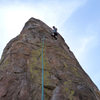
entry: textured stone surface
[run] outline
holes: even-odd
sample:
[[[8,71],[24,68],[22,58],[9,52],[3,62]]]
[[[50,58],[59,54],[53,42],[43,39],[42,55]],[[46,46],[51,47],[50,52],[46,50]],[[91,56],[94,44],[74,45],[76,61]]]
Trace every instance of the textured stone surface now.
[[[45,100],[100,100],[100,93],[96,86],[95,85],[81,67],[77,60],[73,54],[70,50],[70,49],[67,45],[64,40],[60,35],[59,33],[57,41],[51,36],[52,32],[51,28],[41,21],[37,19],[31,18],[25,25],[23,29],[19,35],[15,38],[10,41],[5,48],[0,61],[0,100],[41,100],[41,83],[42,75],[41,77],[42,71],[41,59],[42,43],[42,39],[45,34],[44,47],[44,90]]]

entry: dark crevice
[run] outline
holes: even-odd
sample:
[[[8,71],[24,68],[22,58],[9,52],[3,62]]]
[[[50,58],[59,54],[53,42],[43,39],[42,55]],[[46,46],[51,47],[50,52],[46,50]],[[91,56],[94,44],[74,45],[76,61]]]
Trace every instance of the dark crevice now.
[[[3,95],[2,96],[4,99],[7,95],[8,91],[5,91],[7,92]]]
[[[49,90],[54,90],[55,88],[55,86],[49,85],[44,85],[44,89],[45,88]]]

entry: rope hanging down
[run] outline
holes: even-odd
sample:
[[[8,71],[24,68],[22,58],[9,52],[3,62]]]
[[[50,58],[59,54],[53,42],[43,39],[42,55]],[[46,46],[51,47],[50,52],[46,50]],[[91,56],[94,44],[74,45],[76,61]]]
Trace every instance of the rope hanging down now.
[[[42,43],[42,91],[41,100],[44,100],[44,65],[43,61],[44,61],[43,57],[43,53],[44,45],[45,36],[43,36]]]

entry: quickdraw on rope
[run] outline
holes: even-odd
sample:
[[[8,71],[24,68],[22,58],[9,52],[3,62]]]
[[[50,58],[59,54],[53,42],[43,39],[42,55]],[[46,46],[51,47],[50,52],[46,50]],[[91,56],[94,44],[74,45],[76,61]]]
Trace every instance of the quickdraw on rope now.
[[[44,100],[44,64],[43,61],[44,63],[43,54],[44,44],[45,36],[43,36],[42,41],[42,91],[41,100]]]

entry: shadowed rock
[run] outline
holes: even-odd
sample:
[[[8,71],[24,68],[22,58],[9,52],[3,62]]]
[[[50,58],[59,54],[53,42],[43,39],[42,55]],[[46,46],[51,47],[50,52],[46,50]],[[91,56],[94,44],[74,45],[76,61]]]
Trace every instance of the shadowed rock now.
[[[25,25],[23,29],[20,34],[9,42],[5,48],[2,55],[0,62],[0,100],[41,100],[41,96],[42,74],[42,65],[41,61],[42,57],[41,56],[42,46],[42,42],[43,36],[45,36],[44,45],[44,95],[44,99],[47,100],[100,100],[100,93],[98,89],[81,67],[77,60],[64,40],[59,33],[58,38],[56,41],[51,35],[52,33],[52,29],[40,20],[33,18],[31,18]]]

